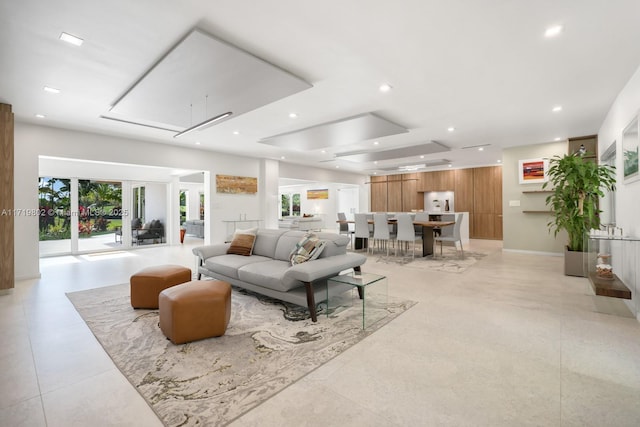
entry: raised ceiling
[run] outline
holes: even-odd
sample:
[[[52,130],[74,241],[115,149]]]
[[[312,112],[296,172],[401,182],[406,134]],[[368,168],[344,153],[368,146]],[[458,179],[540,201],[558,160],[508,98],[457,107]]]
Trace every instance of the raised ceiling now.
[[[181,2],[68,0],[55,1],[25,0],[0,2],[0,102],[12,104],[17,121],[116,135],[166,144],[185,145],[202,149],[283,161],[368,174],[378,169],[383,173],[400,165],[449,160],[455,168],[495,164],[503,147],[533,144],[597,133],[613,100],[640,65],[640,24],[640,3],[636,0],[507,2],[503,0],[463,1],[412,0],[392,3],[385,1],[350,2],[327,0],[318,4],[289,0],[214,2],[187,0]],[[214,112],[212,96],[205,102],[187,73],[200,70],[177,61],[160,84],[146,86],[145,77],[194,27],[313,86],[234,115],[204,130],[174,139],[174,134]],[[260,140],[371,113],[409,131],[330,146],[302,149],[266,144]],[[449,151],[374,161],[356,161],[345,153],[375,153],[424,145],[433,140]],[[166,130],[100,118],[108,113],[128,121],[152,121],[170,129]],[[57,38],[64,31],[85,39],[81,47],[66,44]],[[559,23],[565,27],[559,38],[544,38],[546,27]],[[252,70],[234,67],[225,71],[235,77]],[[156,97],[184,97],[168,106]],[[59,95],[42,91],[44,85],[60,89]],[[377,90],[383,82],[393,86],[389,92]],[[211,74],[210,83],[220,82],[220,75]],[[462,148],[484,145],[484,151]],[[242,92],[244,85],[234,86],[232,92]],[[551,111],[556,104],[564,108],[559,112]],[[189,110],[181,105],[191,99]]]
[[[238,116],[311,87],[309,83],[275,66],[202,31],[196,29],[190,32],[152,67],[119,99],[105,116],[143,125],[181,131],[229,112],[231,117]]]

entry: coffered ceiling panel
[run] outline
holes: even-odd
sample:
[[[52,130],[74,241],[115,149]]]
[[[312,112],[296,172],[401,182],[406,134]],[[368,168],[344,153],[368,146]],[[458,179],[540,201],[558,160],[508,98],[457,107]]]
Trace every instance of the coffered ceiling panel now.
[[[427,143],[394,149],[375,151],[371,151],[365,150],[337,153],[335,157],[340,157],[350,161],[363,162],[367,162],[398,159],[414,157],[442,152],[451,150],[449,148],[435,141]]]
[[[265,138],[258,142],[284,148],[301,151],[315,150],[324,148],[344,146],[376,138],[399,134],[408,132],[408,130],[373,113],[366,113],[359,115],[302,129]]]
[[[105,117],[118,119],[140,124],[176,130],[184,130],[204,121],[228,112],[232,118],[309,88],[310,84],[280,68],[195,28],[176,45],[120,98]]]

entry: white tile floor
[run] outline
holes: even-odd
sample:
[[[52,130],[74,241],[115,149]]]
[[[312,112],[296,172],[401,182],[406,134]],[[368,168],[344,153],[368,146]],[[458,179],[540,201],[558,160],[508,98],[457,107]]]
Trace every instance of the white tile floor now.
[[[371,336],[232,423],[236,426],[441,426],[640,426],[640,323],[633,318],[597,312],[601,310],[626,314],[620,301],[593,296],[585,279],[562,276],[562,258],[501,252],[500,242],[473,240],[469,249],[491,251],[491,255],[462,274],[420,271],[370,258],[364,269],[389,277],[389,294],[419,301],[417,305]],[[42,279],[18,282],[12,294],[0,296],[0,410],[0,426],[161,426],[155,414],[115,367],[65,296],[67,292],[126,282],[132,273],[145,266],[174,262],[193,268],[195,261],[189,249],[202,241],[188,238],[183,246],[159,247],[101,256],[47,258],[41,261]]]

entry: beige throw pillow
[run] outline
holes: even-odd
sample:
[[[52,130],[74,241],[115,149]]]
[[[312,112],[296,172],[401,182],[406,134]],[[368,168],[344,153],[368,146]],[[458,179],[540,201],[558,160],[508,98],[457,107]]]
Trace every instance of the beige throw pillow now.
[[[326,241],[320,239],[314,234],[306,234],[295,246],[290,255],[290,261],[292,265],[298,264],[318,258],[322,252],[326,244]]]
[[[252,252],[255,241],[257,230],[257,228],[251,228],[253,229],[241,230],[236,230],[233,237],[230,247],[227,251],[227,254],[236,254],[246,256],[250,256]]]

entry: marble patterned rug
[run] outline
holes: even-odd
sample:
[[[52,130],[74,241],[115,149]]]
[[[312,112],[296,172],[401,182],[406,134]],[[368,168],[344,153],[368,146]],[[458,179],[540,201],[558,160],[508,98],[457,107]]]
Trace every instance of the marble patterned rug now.
[[[407,251],[404,255],[400,253],[397,257],[393,255],[393,251],[390,251],[390,256],[376,256],[376,262],[382,262],[387,263],[391,262],[403,265],[408,268],[432,270],[456,273],[462,273],[489,254],[485,253],[465,250],[463,258],[461,253],[452,247],[444,247],[440,256],[440,248],[438,247],[436,252],[436,256],[421,257],[418,251],[413,259],[411,255],[411,251]]]
[[[326,305],[320,307],[317,324],[310,320],[306,309],[234,288],[232,295],[232,314],[229,326],[224,336],[175,346],[164,337],[158,326],[159,315],[157,310],[134,310],[130,305],[129,284],[122,284],[66,294],[76,309],[119,369],[145,399],[166,426],[223,425],[227,424],[363,339],[411,307],[416,302],[395,300],[390,296],[386,305],[374,307],[385,312],[378,321],[363,331],[360,307],[355,301],[352,306],[337,307],[327,311]]]

